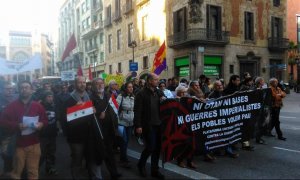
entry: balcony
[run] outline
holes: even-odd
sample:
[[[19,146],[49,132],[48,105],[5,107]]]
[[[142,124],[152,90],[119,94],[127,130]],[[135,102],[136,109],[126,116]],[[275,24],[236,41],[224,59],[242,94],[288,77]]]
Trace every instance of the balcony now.
[[[86,52],[89,53],[93,52],[97,50],[98,50],[98,46],[99,45],[95,44],[91,46],[89,46],[87,47]]]
[[[83,31],[81,36],[83,39],[87,39],[93,36],[97,33],[102,29],[103,29],[103,21],[95,21],[97,22],[93,22],[91,26],[87,28]]]
[[[120,9],[119,11],[116,11],[113,15],[113,20],[116,21],[120,20],[122,18]]]
[[[176,33],[168,37],[168,43],[169,47],[174,48],[180,48],[186,45],[201,44],[209,44],[213,45],[224,46],[229,43],[229,32],[226,31],[210,30],[202,28],[194,28],[192,29],[188,29],[188,30]]]
[[[104,21],[104,27],[108,27],[112,25],[112,22],[111,17],[107,17]]]
[[[269,39],[268,37],[268,49],[271,51],[284,51],[288,49],[289,45],[289,39],[283,38],[274,37],[270,37]]]
[[[133,12],[134,8],[133,7],[132,0],[130,1],[128,1],[123,7],[124,14],[128,14],[132,12]]]

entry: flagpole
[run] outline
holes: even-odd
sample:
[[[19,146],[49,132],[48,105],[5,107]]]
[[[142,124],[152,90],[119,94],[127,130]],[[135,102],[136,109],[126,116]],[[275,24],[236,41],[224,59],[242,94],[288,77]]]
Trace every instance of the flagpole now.
[[[102,132],[96,117],[95,114],[93,114],[95,122],[99,131],[101,138],[102,140],[103,138]]]

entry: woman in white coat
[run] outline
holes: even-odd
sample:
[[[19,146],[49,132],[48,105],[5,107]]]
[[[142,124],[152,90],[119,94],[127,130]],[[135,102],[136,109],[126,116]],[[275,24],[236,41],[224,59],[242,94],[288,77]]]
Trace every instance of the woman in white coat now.
[[[119,111],[118,115],[119,117],[118,126],[118,130],[119,136],[120,134],[123,139],[123,143],[120,144],[120,158],[121,166],[126,168],[130,168],[130,165],[127,156],[127,151],[129,139],[131,135],[133,126],[134,110],[133,112],[134,106],[134,102],[133,85],[131,82],[127,82],[124,86],[124,92],[119,95],[118,94],[117,101],[119,105]]]

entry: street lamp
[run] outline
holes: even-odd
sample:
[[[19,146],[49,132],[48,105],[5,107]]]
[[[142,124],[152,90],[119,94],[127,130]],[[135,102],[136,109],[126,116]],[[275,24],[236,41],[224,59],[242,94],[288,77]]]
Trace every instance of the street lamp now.
[[[134,48],[138,46],[137,45],[136,41],[131,41],[128,45],[129,47],[133,49],[133,57],[132,62],[134,62]]]
[[[298,58],[296,58],[295,61],[297,65],[297,79],[295,87],[296,85],[296,92],[299,92],[300,88],[299,90],[300,78],[300,59]]]

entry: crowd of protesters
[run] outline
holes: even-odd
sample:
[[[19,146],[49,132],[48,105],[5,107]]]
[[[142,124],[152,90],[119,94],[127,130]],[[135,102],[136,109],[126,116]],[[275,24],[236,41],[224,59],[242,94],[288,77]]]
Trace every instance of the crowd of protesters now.
[[[19,82],[18,86],[14,88],[10,82],[2,83],[0,99],[0,136],[1,154],[4,164],[2,176],[17,179],[25,177],[29,179],[39,179],[39,168],[44,164],[46,174],[55,175],[59,173],[56,167],[56,138],[58,133],[63,133],[67,140],[70,150],[71,159],[70,166],[72,178],[77,179],[89,178],[94,179],[103,179],[101,169],[104,162],[112,179],[117,179],[122,176],[117,168],[132,168],[127,153],[128,146],[130,139],[133,135],[143,137],[144,148],[138,161],[137,168],[142,178],[147,176],[146,163],[149,156],[151,156],[151,176],[163,180],[164,176],[159,170],[158,164],[161,151],[161,125],[159,105],[161,101],[170,98],[192,97],[204,102],[241,91],[260,89],[270,87],[272,94],[271,104],[264,104],[260,118],[246,122],[248,129],[243,129],[242,144],[242,150],[253,151],[254,147],[250,141],[254,137],[257,144],[267,144],[262,136],[276,136],[271,133],[274,126],[279,140],[286,140],[280,128],[279,116],[282,105],[282,100],[286,94],[279,86],[277,78],[271,78],[268,85],[262,77],[252,77],[248,72],[242,77],[233,74],[225,86],[224,79],[218,79],[211,83],[211,79],[202,74],[197,80],[179,79],[175,77],[168,79],[160,79],[156,74],[148,74],[146,79],[140,79],[134,78],[120,86],[113,79],[105,87],[105,80],[96,77],[92,82],[87,83],[85,78],[80,76],[76,78],[74,84],[56,84],[44,83],[41,88],[37,88],[28,81]],[[67,108],[92,100],[95,114],[79,118],[75,121],[67,122]],[[229,145],[225,148],[215,151],[206,151],[202,153],[205,161],[213,162],[218,155],[234,158],[239,157],[237,145]],[[193,161],[193,155],[187,156],[183,155],[177,158],[177,165],[183,168],[198,168]],[[111,96],[115,98],[119,106],[117,114],[109,104]],[[115,149],[119,149],[120,157],[119,162],[114,155]],[[29,125],[24,123],[28,119],[35,122]],[[270,120],[266,119],[268,114],[272,115]]]

